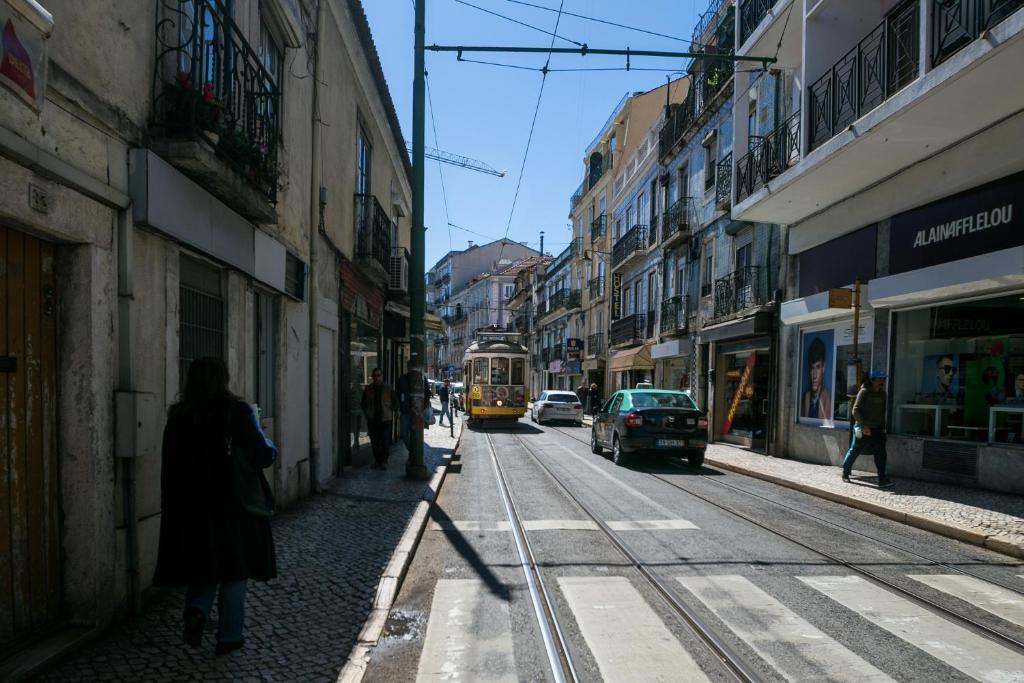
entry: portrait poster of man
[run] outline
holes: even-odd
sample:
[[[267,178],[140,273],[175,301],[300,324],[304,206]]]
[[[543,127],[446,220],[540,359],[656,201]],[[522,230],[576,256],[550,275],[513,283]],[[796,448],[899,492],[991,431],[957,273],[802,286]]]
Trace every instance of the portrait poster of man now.
[[[951,353],[924,356],[922,370],[922,392],[941,402],[958,403],[962,401],[963,394],[960,383],[961,375],[959,354]]]
[[[834,369],[834,330],[823,330],[816,332],[804,332],[802,339],[802,361],[800,413],[801,421],[816,423],[831,421],[833,405],[832,398],[835,374]]]

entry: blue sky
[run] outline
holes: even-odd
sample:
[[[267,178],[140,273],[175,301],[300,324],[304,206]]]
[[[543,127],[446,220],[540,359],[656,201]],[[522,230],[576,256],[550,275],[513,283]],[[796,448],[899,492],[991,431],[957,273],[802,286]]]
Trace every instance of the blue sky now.
[[[568,201],[581,180],[584,151],[624,94],[663,85],[666,74],[683,68],[684,60],[654,59],[632,60],[632,67],[656,68],[661,71],[551,72],[547,78],[514,215],[509,219],[542,73],[458,62],[454,53],[427,53],[426,59],[437,139],[432,129],[430,104],[427,115],[427,145],[482,161],[507,173],[503,179],[446,165],[442,169],[449,213],[446,217],[437,162],[427,161],[426,172],[427,269],[451,248],[466,248],[468,239],[480,243],[507,236],[537,248],[541,229],[545,232],[545,250],[556,255],[569,240]],[[557,34],[593,47],[687,51],[692,28],[710,0],[564,0],[565,11],[641,28],[684,39],[677,41],[562,15]],[[413,0],[362,0],[406,138],[412,138]],[[551,37],[451,0],[427,0],[426,44],[550,46]],[[555,27],[556,13],[528,7],[509,0],[465,0],[476,5],[550,31]],[[624,67],[625,58],[566,55],[554,55],[550,68]],[[545,55],[478,55],[477,59],[541,68]],[[532,4],[558,9],[559,0],[528,0]],[[572,47],[570,43],[558,39],[555,46]],[[447,226],[448,221],[474,232]]]

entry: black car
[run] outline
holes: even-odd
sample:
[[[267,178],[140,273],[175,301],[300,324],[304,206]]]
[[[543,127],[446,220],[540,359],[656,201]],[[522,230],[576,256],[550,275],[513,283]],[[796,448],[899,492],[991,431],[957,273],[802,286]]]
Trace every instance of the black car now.
[[[613,461],[622,466],[632,454],[651,453],[686,458],[690,466],[696,468],[703,464],[707,441],[708,424],[705,414],[698,408],[688,392],[652,389],[616,391],[606,402],[594,419],[591,438],[592,453],[601,454],[606,448],[611,450]]]

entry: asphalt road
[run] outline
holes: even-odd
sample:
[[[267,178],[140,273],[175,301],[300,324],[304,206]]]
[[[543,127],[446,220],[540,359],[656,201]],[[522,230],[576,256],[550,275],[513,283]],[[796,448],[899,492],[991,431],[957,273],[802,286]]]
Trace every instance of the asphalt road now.
[[[589,451],[587,427],[535,426],[523,420],[514,428],[464,432],[458,461],[449,474],[364,681],[556,681],[540,624],[549,624],[530,593],[499,487],[496,459],[523,524],[577,680],[737,680],[709,640],[743,663],[749,679],[772,680],[1024,681],[1024,567],[1000,555],[741,475],[704,468],[695,473],[677,460],[642,460],[624,469]],[[658,590],[667,591],[712,636],[701,635]],[[641,567],[635,566],[598,527],[594,518],[608,527]],[[661,588],[644,578],[642,570],[654,577]]]

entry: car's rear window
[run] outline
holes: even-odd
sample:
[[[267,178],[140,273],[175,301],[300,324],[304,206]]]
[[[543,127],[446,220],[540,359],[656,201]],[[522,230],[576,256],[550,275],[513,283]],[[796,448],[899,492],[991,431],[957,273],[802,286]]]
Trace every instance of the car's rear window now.
[[[644,392],[631,394],[631,399],[632,405],[636,408],[657,408],[662,407],[675,408],[696,409],[696,406],[691,397],[683,393],[665,392]]]
[[[549,393],[545,400],[552,402],[574,403],[579,401],[578,397],[573,394],[561,394]]]

